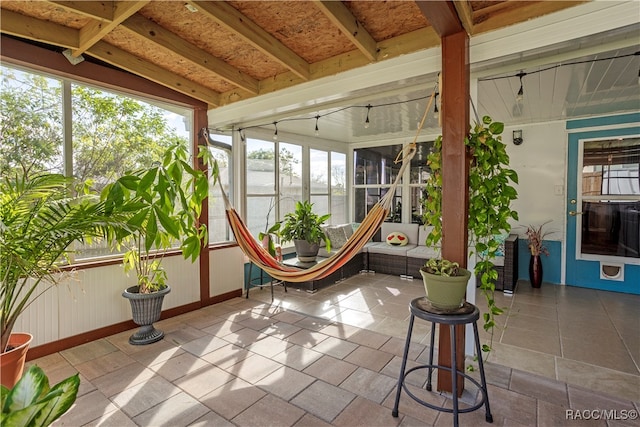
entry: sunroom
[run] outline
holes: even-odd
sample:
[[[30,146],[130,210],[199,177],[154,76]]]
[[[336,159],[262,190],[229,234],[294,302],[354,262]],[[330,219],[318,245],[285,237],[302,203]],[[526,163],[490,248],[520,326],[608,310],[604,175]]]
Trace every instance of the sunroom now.
[[[426,156],[438,135],[468,130],[458,108],[465,110],[470,124],[486,115],[505,124],[502,137],[513,168],[519,176],[511,233],[518,236],[516,292],[495,294],[498,304],[509,309],[500,319],[487,366],[493,416],[531,426],[565,419],[565,408],[636,409],[640,396],[640,345],[638,341],[640,280],[638,152],[640,148],[639,7],[637,2],[45,2],[1,2],[3,102],[2,168],[16,166],[16,152],[28,153],[35,145],[50,150],[33,165],[102,183],[125,167],[158,161],[138,136],[157,119],[154,141],[181,137],[195,150],[204,143],[218,161],[222,186],[254,237],[282,218],[300,200],[309,200],[335,224],[361,223],[373,204],[387,192],[400,167],[393,160],[414,140],[419,150],[395,191],[390,223],[421,223]],[[120,294],[136,280],[122,272],[121,256],[93,247],[78,248],[67,280],[35,300],[13,329],[34,334],[27,364],[37,361],[58,380],[80,371],[83,381],[76,405],[65,417],[72,424],[104,423],[148,425],[207,424],[259,425],[260,416],[278,407],[272,425],[355,425],[371,416],[384,425],[403,421],[391,417],[395,387],[409,315],[407,303],[424,291],[420,278],[365,272],[309,292],[295,286],[258,290],[246,291],[250,265],[228,226],[218,187],[212,186],[206,210],[210,242],[194,264],[173,253],[164,260],[173,291],[165,300],[159,328],[167,335],[158,343],[133,348],[126,342],[134,328],[128,303]],[[545,224],[544,284],[538,291],[529,285],[527,226]],[[467,68],[449,57],[441,37],[454,20],[468,37]],[[449,424],[451,415],[412,407],[404,416],[404,423]],[[137,119],[111,116],[110,130],[97,118],[115,104]],[[9,115],[9,100],[24,100],[29,116]],[[466,252],[466,240],[447,243],[449,253]],[[482,410],[461,417],[461,422],[484,422]],[[521,415],[507,409],[521,398],[526,409]],[[469,85],[468,96],[450,83],[457,78]],[[268,368],[257,374],[247,362],[259,360]],[[87,173],[95,155],[106,162]],[[415,344],[428,348],[428,329]],[[94,401],[100,410],[82,411]],[[476,302],[472,284],[466,298]],[[318,397],[334,394],[343,402]],[[128,103],[143,106],[132,114]],[[363,178],[366,167],[377,171]]]

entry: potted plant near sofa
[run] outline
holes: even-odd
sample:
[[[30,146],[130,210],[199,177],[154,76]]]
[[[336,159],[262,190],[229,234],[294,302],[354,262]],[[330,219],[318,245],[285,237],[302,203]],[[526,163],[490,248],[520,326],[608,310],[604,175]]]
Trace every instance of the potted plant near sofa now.
[[[74,182],[60,174],[39,173],[29,176],[25,171],[21,173],[3,172],[0,182],[0,316],[1,334],[0,353],[2,383],[10,389],[21,376],[28,345],[32,338],[30,334],[12,332],[16,321],[29,305],[64,278],[64,273],[60,268],[70,256],[72,242],[87,242],[96,238],[113,238],[116,229],[121,233],[127,232],[127,213],[119,211],[107,212],[106,204],[99,201],[98,196],[87,191],[75,196],[71,196]]]
[[[427,261],[424,267],[420,269],[425,287],[427,298],[433,307],[445,311],[452,311],[461,307],[464,303],[467,284],[472,272],[468,270],[460,267],[458,263],[438,258],[432,258]]]
[[[162,262],[169,251],[179,249],[185,258],[194,261],[198,258],[203,242],[207,242],[207,228],[199,222],[202,205],[208,194],[208,180],[205,172],[192,168],[188,161],[187,149],[182,144],[175,144],[165,152],[162,163],[147,169],[140,169],[127,174],[104,188],[101,198],[112,211],[125,209],[134,213],[128,223],[133,231],[117,235],[117,242],[126,248],[123,258],[125,272],[135,271],[138,284],[124,289],[123,296],[130,301],[134,322],[140,326],[139,330],[129,338],[129,342],[135,345],[150,344],[163,338],[164,333],[154,328],[153,323],[160,318],[164,296],[171,291]],[[212,175],[217,180],[217,172],[214,167]],[[206,150],[202,150],[200,156],[206,156]]]
[[[293,241],[295,246],[298,259],[302,262],[314,262],[319,249],[319,245],[323,240],[327,246],[327,250],[330,251],[331,242],[324,233],[322,226],[329,218],[331,214],[319,215],[313,212],[313,204],[307,201],[298,201],[294,212],[287,213],[284,218],[279,229],[279,234],[283,242]]]
[[[495,304],[494,294],[497,275],[493,262],[501,244],[501,235],[510,231],[511,227],[509,220],[518,220],[518,213],[511,209],[511,202],[517,198],[517,192],[512,185],[518,182],[517,172],[509,168],[509,157],[506,152],[506,147],[500,136],[504,129],[503,123],[495,122],[488,116],[484,116],[481,123],[475,123],[465,141],[471,160],[469,172],[469,209],[468,226],[472,248],[479,258],[473,271],[480,279],[480,288],[487,301],[487,311],[483,314],[484,328],[487,332],[493,333],[495,317],[504,311]],[[436,139],[432,150],[427,159],[427,164],[431,167],[431,172],[426,182],[423,206],[425,211],[424,218],[425,224],[433,226],[431,233],[427,236],[426,245],[439,247],[442,237],[442,136]],[[490,351],[490,344],[481,346],[485,352]]]

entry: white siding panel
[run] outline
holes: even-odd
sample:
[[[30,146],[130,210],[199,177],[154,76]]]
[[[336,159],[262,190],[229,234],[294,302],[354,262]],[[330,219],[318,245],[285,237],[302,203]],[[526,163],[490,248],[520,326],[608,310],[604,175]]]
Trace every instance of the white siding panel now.
[[[171,308],[199,301],[200,297],[199,288],[199,267],[198,263],[192,263],[181,256],[173,256],[164,260],[163,264],[167,272],[168,278],[168,283],[172,289],[170,293],[166,295],[163,304],[163,309]]]
[[[212,297],[243,288],[244,278],[244,255],[238,246],[234,247],[216,250],[210,252],[210,294]]]
[[[134,279],[125,277],[121,264],[102,267],[79,270],[75,273],[75,280],[70,280],[64,288],[59,288],[60,322],[60,338],[64,338],[96,329],[130,319],[128,304],[121,295],[124,288],[135,283]]]
[[[41,283],[35,294],[44,293],[33,301],[18,319],[13,329],[13,332],[27,332],[34,336],[31,346],[39,345],[57,339],[58,335],[58,307],[57,302],[59,289],[46,284]]]

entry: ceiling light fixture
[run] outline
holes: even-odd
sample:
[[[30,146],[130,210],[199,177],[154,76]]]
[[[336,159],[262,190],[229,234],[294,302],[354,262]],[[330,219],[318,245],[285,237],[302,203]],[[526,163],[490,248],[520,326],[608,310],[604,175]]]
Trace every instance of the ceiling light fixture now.
[[[369,103],[367,106],[367,113],[365,122],[364,127],[368,129],[370,124],[369,113],[372,107]]]
[[[527,75],[527,73],[526,73],[522,71],[515,76],[519,77],[520,81],[520,87],[516,97],[516,101],[520,102],[523,101],[523,93],[524,95],[523,86],[523,80],[522,82],[523,77]]]
[[[521,145],[523,142],[523,134],[522,130],[513,130],[513,144],[516,145]]]
[[[315,136],[319,136],[318,119],[319,121],[320,116],[318,115],[314,118],[316,118],[315,129]]]

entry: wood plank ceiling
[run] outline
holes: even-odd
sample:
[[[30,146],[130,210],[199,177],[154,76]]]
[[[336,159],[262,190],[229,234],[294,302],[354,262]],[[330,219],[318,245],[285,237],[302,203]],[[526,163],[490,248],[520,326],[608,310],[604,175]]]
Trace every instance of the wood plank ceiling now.
[[[439,45],[440,39],[420,10],[431,6],[428,1],[420,5],[412,1],[4,1],[0,2],[0,31],[5,34],[46,44],[61,52],[68,49],[71,56],[97,59],[205,102],[213,108],[291,87],[306,82]],[[455,10],[466,31],[472,35],[489,31],[583,3],[578,1],[455,1]]]

